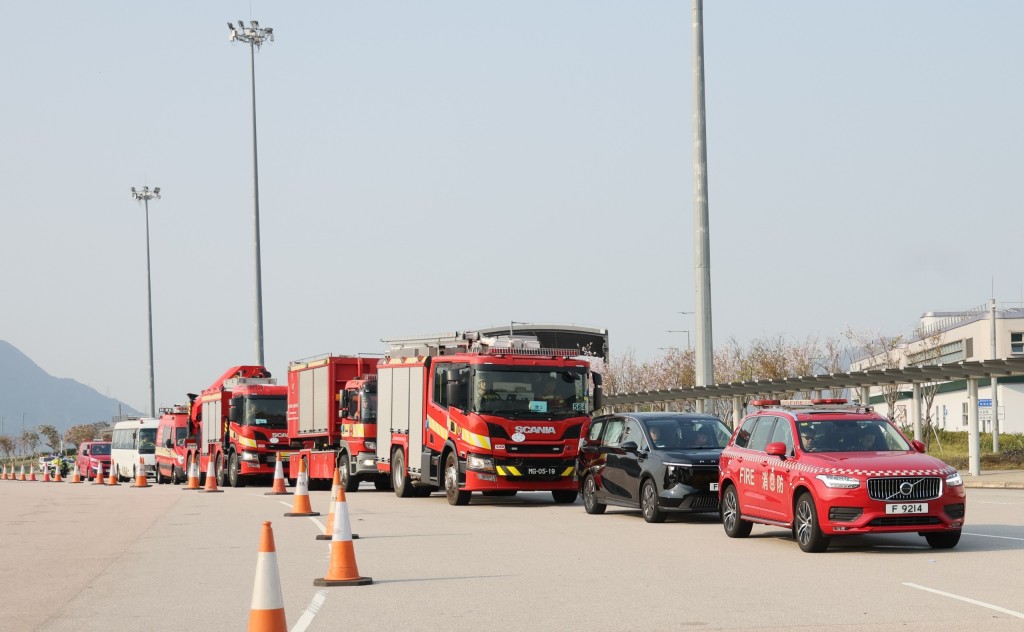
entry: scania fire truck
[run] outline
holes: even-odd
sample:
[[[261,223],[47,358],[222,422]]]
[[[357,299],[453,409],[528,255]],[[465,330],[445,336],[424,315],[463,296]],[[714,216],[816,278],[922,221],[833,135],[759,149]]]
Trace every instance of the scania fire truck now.
[[[379,357],[326,355],[293,362],[289,365],[287,422],[290,445],[293,449],[289,459],[289,478],[298,477],[299,455],[306,461],[310,483],[329,487],[337,466],[341,482],[346,492],[356,491],[362,480],[373,480],[378,489],[387,489],[389,482],[387,475],[379,473],[375,459],[377,391],[376,373]]]
[[[391,351],[378,367],[378,437],[376,449],[379,470],[388,473],[397,497],[424,496],[442,488],[450,505],[467,505],[473,492],[494,496],[511,496],[520,491],[550,491],[556,503],[572,503],[578,495],[574,475],[581,428],[595,407],[600,407],[600,377],[582,357],[587,349],[594,355],[607,353],[607,330],[564,326],[533,326],[516,332],[478,331],[385,340]],[[544,339],[572,344],[562,348],[545,348]]]
[[[198,437],[198,443],[189,450],[186,460],[186,473],[193,462],[199,461],[201,475],[205,475],[212,458],[218,484],[224,486],[243,487],[250,478],[273,476],[279,452],[288,447],[286,419],[286,387],[278,385],[264,367],[247,365],[232,367],[199,395],[189,393],[189,436]]]

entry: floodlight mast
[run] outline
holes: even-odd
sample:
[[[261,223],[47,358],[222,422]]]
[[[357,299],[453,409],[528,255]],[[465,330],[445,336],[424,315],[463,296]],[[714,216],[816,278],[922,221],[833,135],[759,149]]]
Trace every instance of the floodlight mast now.
[[[249,27],[243,21],[239,19],[237,28],[228,21],[229,41],[250,44],[252,135],[253,183],[254,217],[254,256],[255,278],[255,316],[257,364],[265,367],[264,353],[261,265],[259,207],[258,164],[256,110],[255,70],[254,52],[267,41],[274,42],[274,33],[272,28],[259,26],[257,21],[251,19]]]
[[[146,226],[146,247],[147,281],[148,329],[149,355],[149,388],[150,402],[149,417],[155,417],[155,399],[154,359],[153,342],[152,307],[150,252],[149,223],[148,202],[152,199],[160,199],[160,186],[150,190],[148,186],[144,186],[141,190],[131,187],[132,196],[134,200],[143,202],[145,208]]]

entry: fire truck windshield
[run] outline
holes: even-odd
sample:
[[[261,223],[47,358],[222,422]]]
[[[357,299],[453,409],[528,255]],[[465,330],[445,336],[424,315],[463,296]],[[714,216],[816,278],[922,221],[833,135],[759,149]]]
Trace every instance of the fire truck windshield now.
[[[551,415],[579,415],[589,413],[589,396],[588,375],[584,369],[570,368],[553,370],[549,367],[512,367],[508,369],[487,367],[476,369],[471,389],[472,410],[477,413],[528,416],[532,414]]]
[[[246,396],[245,401],[244,414],[242,418],[242,425],[253,426],[272,429],[286,429],[286,414],[287,402],[285,397],[279,396]]]
[[[360,413],[360,420],[367,423],[375,423],[377,411],[377,386],[374,381],[365,385],[362,395]]]

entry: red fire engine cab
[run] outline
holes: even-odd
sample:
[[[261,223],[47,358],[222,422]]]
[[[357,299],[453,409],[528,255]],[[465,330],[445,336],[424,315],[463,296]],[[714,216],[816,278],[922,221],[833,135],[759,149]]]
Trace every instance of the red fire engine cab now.
[[[277,384],[265,367],[248,365],[232,367],[199,395],[189,393],[189,435],[198,438],[198,443],[189,450],[186,459],[186,473],[193,462],[199,462],[201,475],[205,475],[212,459],[219,486],[243,487],[251,479],[273,476],[279,452],[288,447],[286,417],[286,388]]]
[[[494,496],[511,496],[520,491],[550,491],[556,503],[572,503],[576,498],[575,464],[582,426],[595,407],[600,408],[600,375],[591,371],[583,349],[607,353],[607,330],[576,327],[537,326],[499,336],[495,331],[442,334],[437,336],[385,340],[391,351],[377,368],[378,432],[376,451],[379,471],[388,473],[395,492],[399,497],[426,496],[440,488],[451,505],[467,505],[473,492]],[[545,348],[543,339],[573,342],[574,348]]]
[[[373,481],[378,489],[388,489],[388,477],[377,470],[375,458],[377,391],[376,371],[379,357],[326,355],[293,362],[289,365],[287,423],[290,446],[294,449],[289,458],[289,478],[298,477],[299,455],[306,461],[310,483],[320,487],[330,486],[335,468],[339,469],[339,477],[346,492],[356,492],[361,481]]]

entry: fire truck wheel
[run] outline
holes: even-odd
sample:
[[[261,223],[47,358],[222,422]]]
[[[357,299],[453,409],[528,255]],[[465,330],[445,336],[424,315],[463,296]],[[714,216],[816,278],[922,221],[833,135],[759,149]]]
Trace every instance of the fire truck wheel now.
[[[391,462],[391,478],[396,496],[403,498],[407,498],[412,496],[414,492],[410,479],[405,473],[404,455],[401,446],[393,452]]]
[[[239,462],[237,453],[233,452],[230,456],[227,475],[230,486],[236,488],[245,487],[246,483],[245,477],[240,475],[239,470]]]
[[[354,477],[350,475],[348,464],[349,459],[347,452],[342,452],[339,456],[337,466],[339,473],[340,483],[346,493],[354,492],[358,490],[360,481],[358,477]]]
[[[588,474],[584,482],[583,489],[583,496],[585,511],[589,514],[602,514],[606,511],[607,505],[598,501],[596,495],[596,482],[592,474]]]
[[[738,497],[735,487],[730,484],[725,490],[723,495],[720,512],[724,529],[728,537],[735,538],[743,538],[748,536],[751,532],[753,524],[750,522],[742,519]]]
[[[468,504],[471,496],[471,492],[459,489],[459,467],[458,460],[454,452],[449,452],[445,461],[445,468],[444,483],[446,496],[449,504],[455,506],[459,506]]]
[[[555,503],[560,504],[572,504],[577,500],[578,496],[577,490],[552,490],[552,495]]]
[[[228,480],[227,469],[225,465],[225,460],[222,454],[217,454],[215,461],[215,474],[218,486],[222,488],[228,486]]]
[[[414,493],[415,497],[422,498],[429,497],[437,488],[433,486],[421,486],[419,487],[414,487],[415,491]]]
[[[796,519],[793,527],[794,535],[801,550],[805,552],[824,552],[829,546],[829,537],[823,535],[817,518],[814,500],[810,493],[805,492],[797,500],[795,515]]]

